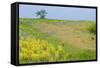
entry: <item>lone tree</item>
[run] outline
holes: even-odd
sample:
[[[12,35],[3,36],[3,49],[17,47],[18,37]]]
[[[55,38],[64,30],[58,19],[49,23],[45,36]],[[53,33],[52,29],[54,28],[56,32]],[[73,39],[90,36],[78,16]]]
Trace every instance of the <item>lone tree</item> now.
[[[42,9],[41,10],[36,12],[36,15],[40,17],[40,19],[44,19],[47,13],[46,10]]]

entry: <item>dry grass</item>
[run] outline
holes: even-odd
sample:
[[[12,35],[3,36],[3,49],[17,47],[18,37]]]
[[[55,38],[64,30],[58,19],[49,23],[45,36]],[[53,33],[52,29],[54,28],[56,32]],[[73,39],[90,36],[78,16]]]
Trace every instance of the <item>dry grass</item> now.
[[[63,42],[71,44],[76,47],[88,49],[95,49],[95,40],[92,40],[91,37],[94,37],[95,39],[95,35],[92,34],[85,31],[86,26],[87,28],[86,24],[81,24],[83,23],[78,24],[80,23],[76,24],[75,22],[75,24],[71,23],[70,25],[70,23],[64,24],[49,24],[47,23],[48,24],[44,23],[37,24],[36,23],[34,24],[38,26],[35,27],[41,30],[40,31],[47,33],[51,35],[53,35],[61,39]]]

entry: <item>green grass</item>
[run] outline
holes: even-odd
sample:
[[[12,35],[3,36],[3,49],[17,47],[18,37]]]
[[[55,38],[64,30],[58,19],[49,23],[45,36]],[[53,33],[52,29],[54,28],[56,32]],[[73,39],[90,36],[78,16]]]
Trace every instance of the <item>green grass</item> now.
[[[91,23],[95,23],[91,21],[73,21],[69,20],[67,21],[63,20],[47,19],[30,19],[20,18],[19,21],[20,19],[19,30],[19,37],[22,42],[23,40],[23,43],[19,43],[19,48],[22,48],[20,52],[22,54],[23,52],[24,54],[23,49],[26,49],[27,51],[27,46],[30,47],[32,46],[29,44],[31,43],[25,44],[24,40],[25,41],[28,42],[28,40],[26,39],[30,38],[32,40],[36,39],[43,40],[47,41],[48,43],[47,49],[49,47],[51,46],[48,44],[53,44],[52,45],[55,50],[54,49],[53,53],[51,51],[46,53],[51,53],[48,55],[55,53],[56,53],[59,46],[61,46],[62,51],[65,53],[60,56],[64,56],[61,58],[53,58],[52,61],[51,61],[50,57],[45,56],[44,60],[42,54],[41,55],[36,58],[36,61],[34,55],[33,57],[27,56],[22,56],[19,61],[21,64],[26,63],[32,63],[45,62],[49,62],[64,61],[69,61],[86,60],[91,60],[96,59],[96,53],[95,48],[94,48],[91,46],[86,46],[86,45],[91,43],[95,41],[96,40],[92,40],[92,42],[89,38],[91,34],[87,31],[91,24]],[[75,36],[75,39],[79,40],[83,39],[82,40],[81,44],[80,41],[75,43],[73,40],[74,36]],[[60,36],[67,37],[67,34],[69,38],[68,39],[64,38],[64,39]],[[84,35],[88,37],[86,38],[84,38]],[[93,48],[94,49],[89,49],[89,47]],[[66,31],[62,31],[65,29],[66,27]],[[72,40],[74,42],[69,42]],[[42,52],[43,52],[43,50],[39,50]],[[33,51],[31,55],[34,54]],[[41,57],[40,56],[42,56],[42,60],[41,61]],[[87,42],[87,41],[88,38],[88,41],[91,41],[89,42]],[[82,42],[86,42],[87,43],[82,43]],[[76,36],[77,36],[79,37],[76,38]],[[50,30],[54,29],[53,30],[53,31]],[[34,47],[34,46],[32,47],[33,49]],[[33,50],[31,49],[30,49],[31,51]],[[57,53],[60,54],[60,53],[61,52]],[[21,59],[24,58],[26,59]],[[92,36],[94,36],[93,34]],[[93,44],[95,44],[94,42]],[[39,46],[38,48],[40,48]],[[83,47],[80,47],[81,46]],[[27,52],[28,54],[28,51]]]
[[[28,18],[30,19],[24,18],[20,18],[20,22],[26,22],[33,23],[31,22],[38,23],[42,23],[40,22],[45,23],[55,23],[60,22],[64,22],[64,20],[60,20],[52,19],[36,19],[38,18],[34,19]]]

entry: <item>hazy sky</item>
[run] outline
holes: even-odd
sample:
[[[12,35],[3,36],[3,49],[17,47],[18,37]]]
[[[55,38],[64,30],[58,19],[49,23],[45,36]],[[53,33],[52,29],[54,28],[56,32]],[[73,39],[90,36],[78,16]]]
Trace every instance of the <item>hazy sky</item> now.
[[[46,18],[53,19],[57,19],[72,20],[96,20],[96,10],[92,8],[93,9],[89,8],[83,8],[69,7],[64,7],[50,6],[46,6],[32,5],[26,5],[20,4],[19,7],[19,14],[20,18],[38,18],[36,16],[36,12],[42,9],[45,9],[46,10],[48,14],[47,13]]]

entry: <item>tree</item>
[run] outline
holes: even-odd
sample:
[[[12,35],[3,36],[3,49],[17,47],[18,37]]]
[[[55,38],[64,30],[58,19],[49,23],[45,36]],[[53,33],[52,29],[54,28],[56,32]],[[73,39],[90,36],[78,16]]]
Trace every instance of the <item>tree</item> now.
[[[46,10],[42,9],[41,10],[36,12],[36,15],[40,17],[40,19],[44,19],[47,13]]]

